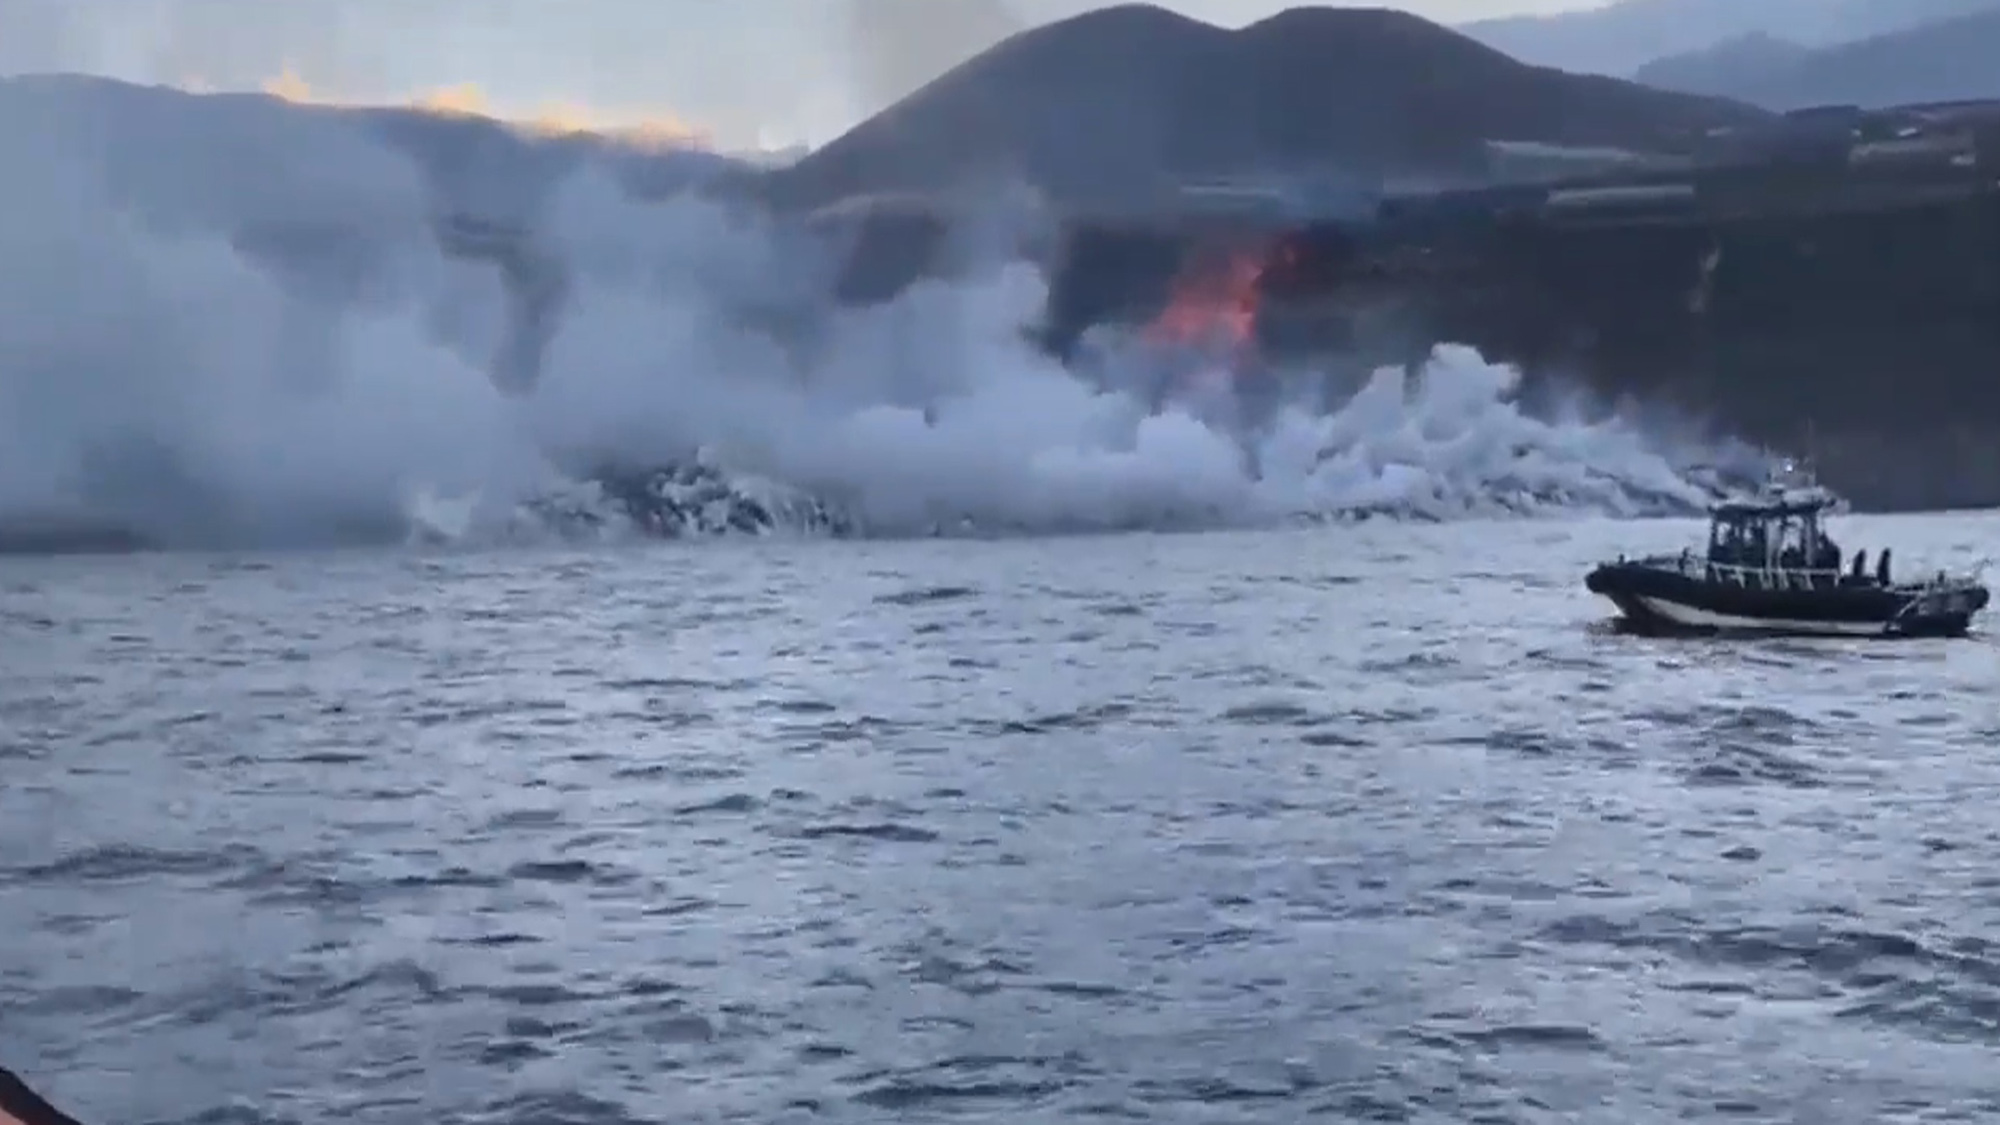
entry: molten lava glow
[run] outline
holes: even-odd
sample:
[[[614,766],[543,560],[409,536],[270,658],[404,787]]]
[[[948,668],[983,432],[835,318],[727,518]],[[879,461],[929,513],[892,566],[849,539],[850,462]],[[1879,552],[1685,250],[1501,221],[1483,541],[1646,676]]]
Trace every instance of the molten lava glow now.
[[[672,116],[651,112],[638,116],[610,113],[580,105],[546,105],[525,119],[504,114],[492,106],[481,87],[470,83],[441,88],[384,103],[370,103],[331,98],[316,93],[289,64],[276,77],[264,83],[263,92],[286,101],[305,104],[334,105],[386,104],[406,107],[439,116],[471,116],[500,121],[534,135],[552,137],[590,133],[656,151],[713,148],[713,138],[708,132]]]
[[[1259,297],[1259,284],[1265,269],[1265,255],[1261,250],[1233,250],[1219,262],[1212,256],[1200,256],[1179,274],[1168,303],[1146,330],[1147,338],[1156,343],[1239,355],[1253,344]]]
[[[1266,267],[1265,247],[1233,248],[1221,255],[1199,254],[1177,277],[1168,304],[1146,328],[1143,337],[1154,346],[1183,350],[1200,357],[1200,366],[1183,372],[1176,380],[1185,391],[1224,392],[1248,369],[1255,356],[1255,334],[1261,283]]]

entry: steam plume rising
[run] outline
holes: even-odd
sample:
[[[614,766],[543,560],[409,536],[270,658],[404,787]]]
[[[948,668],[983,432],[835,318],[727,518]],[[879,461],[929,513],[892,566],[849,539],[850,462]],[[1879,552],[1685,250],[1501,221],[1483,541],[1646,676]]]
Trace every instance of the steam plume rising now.
[[[632,195],[627,155],[531,139],[495,143],[488,122],[403,118],[389,144],[379,121],[254,98],[201,98],[70,80],[0,84],[0,138],[16,172],[1,180],[0,277],[0,522],[54,513],[120,523],[168,545],[265,545],[401,535],[413,494],[473,498],[468,528],[511,520],[524,505],[606,464],[645,466],[693,459],[823,497],[878,534],[1205,525],[1372,511],[1433,517],[1578,508],[1627,514],[1683,508],[1705,498],[1682,458],[1624,424],[1535,421],[1510,403],[1513,375],[1456,350],[1440,353],[1420,387],[1384,372],[1341,409],[1285,401],[1251,419],[1235,404],[1227,374],[1160,384],[1170,357],[1142,339],[1103,338],[1087,371],[1066,370],[1024,340],[1047,294],[1044,278],[1025,262],[987,261],[960,280],[923,283],[880,307],[843,311],[824,299],[830,262],[812,239],[740,209],[685,193],[661,201]],[[539,381],[501,377],[518,395],[496,390],[494,363],[520,318],[490,257],[446,253],[439,217],[499,230],[560,266],[566,284],[539,357]]]

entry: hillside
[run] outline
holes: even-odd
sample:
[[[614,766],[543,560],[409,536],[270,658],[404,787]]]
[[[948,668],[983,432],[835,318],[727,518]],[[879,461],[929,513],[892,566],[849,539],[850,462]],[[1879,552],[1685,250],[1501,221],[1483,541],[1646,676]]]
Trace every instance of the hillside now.
[[[1536,69],[1412,14],[1378,9],[1296,8],[1233,32],[1151,6],[1107,8],[1015,35],[934,81],[772,179],[771,192],[778,203],[807,207],[859,193],[944,190],[1016,175],[1064,202],[1120,207],[1147,196],[1164,176],[1220,175],[1258,169],[1338,171],[1365,176],[1477,177],[1485,138],[1637,147],[1670,143],[1692,131],[1760,116],[1747,107],[1658,91],[1616,80]]]
[[[1687,61],[1647,68],[1651,81],[1668,88],[1723,94],[1779,110],[1822,104],[1853,104],[1876,107],[1918,102],[2000,98],[2000,9],[1939,21],[1893,33],[1797,54],[1788,59],[1742,57],[1709,59],[1707,70],[1690,78]]]
[[[1811,48],[1761,32],[1754,32],[1727,40],[1704,49],[1667,56],[1639,68],[1635,75],[1636,81],[1664,90],[1728,97],[1724,92],[1742,89],[1746,76],[1761,76],[1789,70],[1813,52]]]
[[[1816,49],[1993,8],[2000,0],[1650,0],[1621,0],[1604,6],[1546,16],[1503,17],[1466,23],[1459,29],[1479,41],[1529,63],[1581,72],[1631,75],[1653,60],[1703,51],[1722,43],[1759,33]]]

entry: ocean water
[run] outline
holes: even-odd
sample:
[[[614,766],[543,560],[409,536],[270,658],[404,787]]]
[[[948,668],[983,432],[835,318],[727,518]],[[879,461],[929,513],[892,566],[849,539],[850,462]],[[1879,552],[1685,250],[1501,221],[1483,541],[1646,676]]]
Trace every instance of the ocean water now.
[[[1696,524],[1571,520],[974,542],[752,542],[597,549],[6,560],[0,572],[0,1058],[88,1122],[658,1123],[952,1121],[1975,1121],[2000,1115],[1992,1062],[2000,1036],[2000,710],[1994,642],[1666,642],[1617,636],[1579,579],[1598,556],[1679,545]],[[1847,519],[1842,542],[1957,565],[2000,551],[2000,516]]]

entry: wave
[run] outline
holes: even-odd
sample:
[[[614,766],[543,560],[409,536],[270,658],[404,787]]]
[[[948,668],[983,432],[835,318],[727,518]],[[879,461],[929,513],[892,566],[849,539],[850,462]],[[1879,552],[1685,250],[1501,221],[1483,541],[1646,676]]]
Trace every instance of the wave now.
[[[1517,401],[1518,373],[1442,347],[1418,371],[1379,370],[1338,401],[1300,395],[1247,407],[1249,374],[1228,357],[1162,348],[1136,333],[1099,332],[1090,356],[1065,367],[1028,342],[1047,287],[1035,265],[998,253],[869,308],[842,308],[831,298],[838,248],[706,188],[734,170],[712,154],[626,151],[612,144],[519,136],[494,123],[401,111],[337,112],[248,96],[197,96],[89,80],[0,81],[0,149],[12,157],[0,196],[0,448],[0,524],[180,548],[552,535],[902,535],[1210,527],[1374,515],[1434,519],[1583,511],[1623,516],[1687,512],[1760,467],[1756,454],[1617,416],[1534,415]]]

